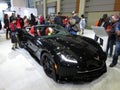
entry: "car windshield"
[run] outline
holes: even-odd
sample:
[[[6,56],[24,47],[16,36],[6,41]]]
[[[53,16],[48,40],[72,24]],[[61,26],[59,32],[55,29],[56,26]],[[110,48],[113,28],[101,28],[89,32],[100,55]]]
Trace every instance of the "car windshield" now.
[[[52,28],[55,29],[56,32],[59,32],[55,34],[60,35],[58,34],[62,35],[60,34],[64,35],[68,35],[69,33],[65,28],[59,25],[54,25],[56,26]]]
[[[37,26],[33,26],[26,29],[27,32],[33,36],[37,35],[37,36],[42,38],[53,37],[61,35],[68,35],[69,33],[65,28],[59,25],[35,25]]]

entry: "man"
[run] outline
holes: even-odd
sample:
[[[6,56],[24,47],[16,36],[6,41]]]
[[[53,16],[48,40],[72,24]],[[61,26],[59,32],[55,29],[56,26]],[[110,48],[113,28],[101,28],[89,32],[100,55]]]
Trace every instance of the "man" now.
[[[114,67],[117,63],[118,61],[118,57],[120,54],[120,25],[119,16],[115,15],[113,16],[112,17],[112,22],[115,23],[111,26],[114,28],[116,35],[116,45],[114,54],[112,62],[110,65],[110,67]]]
[[[80,21],[80,19],[77,14],[76,11],[73,11],[72,14],[72,19],[73,17],[76,21],[76,23],[77,25]]]
[[[58,12],[58,14],[54,19],[54,23],[59,25],[63,26],[62,18],[61,17],[62,13],[60,12]]]
[[[15,13],[12,13],[9,19],[10,19],[10,24],[13,20],[13,19],[17,18],[15,17]]]
[[[36,25],[36,20],[34,15],[33,14],[32,12],[30,15],[30,24],[31,26]]]
[[[79,35],[81,31],[80,30],[80,19],[77,14],[76,11],[73,11],[72,14],[72,16],[69,20],[70,28],[69,32],[71,33],[69,34],[75,35]]]

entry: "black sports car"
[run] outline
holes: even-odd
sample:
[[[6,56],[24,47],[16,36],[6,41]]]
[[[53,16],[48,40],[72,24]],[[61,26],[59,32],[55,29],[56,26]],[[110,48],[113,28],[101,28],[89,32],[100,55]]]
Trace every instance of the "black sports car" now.
[[[36,57],[37,57],[45,72],[48,76],[52,78],[56,81],[91,81],[97,78],[107,71],[106,66],[106,55],[103,51],[99,44],[92,39],[91,39],[87,37],[74,35],[70,35],[68,31],[64,28],[60,26],[56,25],[37,25],[39,26],[28,27],[24,30],[23,31],[23,38],[24,38],[22,42],[25,48],[32,54]]]

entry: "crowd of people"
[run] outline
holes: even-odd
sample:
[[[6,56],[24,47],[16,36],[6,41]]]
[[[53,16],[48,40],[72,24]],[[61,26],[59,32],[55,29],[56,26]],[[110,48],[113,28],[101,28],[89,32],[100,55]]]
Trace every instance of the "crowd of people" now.
[[[4,14],[4,18],[3,20],[4,24],[4,28],[6,31],[6,39],[12,38],[11,39],[11,41],[13,45],[12,44],[12,48],[14,51],[17,47],[18,49],[18,45],[21,45],[21,32],[22,34],[21,29],[22,29],[28,26],[32,26],[31,27],[35,25],[42,24],[57,24],[62,26],[66,28],[70,33],[70,34],[75,35],[83,34],[84,32],[85,24],[86,26],[84,15],[81,15],[81,18],[79,17],[75,11],[74,12],[73,10],[72,15],[71,17],[66,16],[62,16],[62,14],[63,13],[59,12],[58,13],[55,17],[53,21],[52,19],[51,21],[50,16],[46,16],[46,18],[43,17],[43,15],[38,16],[40,17],[33,15],[33,13],[31,13],[29,18],[26,16],[23,17],[23,18],[18,14],[16,17],[15,13],[12,13],[10,17],[9,18],[8,14]]]
[[[63,17],[61,12],[58,12],[58,15],[55,17],[54,22],[54,23],[62,26],[66,28],[70,33],[70,34],[75,35],[79,35],[84,34],[84,30],[86,25],[86,21],[84,16],[82,13],[81,17],[78,16],[75,10],[74,12],[73,10],[72,15],[73,16],[67,17]]]
[[[22,31],[21,30],[26,27],[29,26],[38,25],[36,24],[41,23],[41,25],[44,21],[43,17],[42,16],[38,17],[34,16],[32,12],[29,19],[27,16],[24,16],[23,18],[18,14],[16,17],[15,13],[12,13],[10,17],[9,18],[8,14],[4,14],[4,19],[3,20],[4,24],[4,28],[6,31],[6,39],[11,39],[12,45],[12,49],[14,50],[18,48],[19,45],[20,47],[21,43],[21,35]]]

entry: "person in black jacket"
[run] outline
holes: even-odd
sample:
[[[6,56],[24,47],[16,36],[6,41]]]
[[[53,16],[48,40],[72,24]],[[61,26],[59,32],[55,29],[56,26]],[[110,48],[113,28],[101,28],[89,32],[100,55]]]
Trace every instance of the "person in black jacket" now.
[[[36,17],[32,14],[34,13],[31,13],[30,24],[31,26],[36,25]]]
[[[112,67],[116,66],[116,65],[118,62],[118,58],[120,55],[120,20],[119,22],[120,17],[117,15],[113,15],[111,19],[112,24],[113,22],[112,29],[113,31],[114,29],[116,37],[115,40],[116,38],[115,45],[115,49],[114,53],[111,64],[108,66]]]
[[[12,13],[9,19],[11,24],[11,22],[12,22],[15,17],[16,19],[15,13]]]
[[[59,25],[63,26],[62,17],[61,18],[62,13],[60,12],[58,12],[58,14],[54,19],[54,23]]]
[[[4,14],[4,27],[6,30],[6,39],[9,39],[9,30],[10,32],[9,23],[8,14]]]

